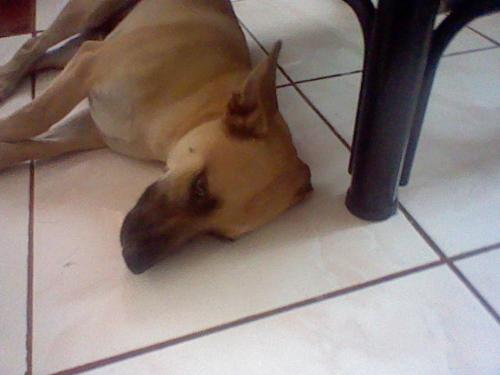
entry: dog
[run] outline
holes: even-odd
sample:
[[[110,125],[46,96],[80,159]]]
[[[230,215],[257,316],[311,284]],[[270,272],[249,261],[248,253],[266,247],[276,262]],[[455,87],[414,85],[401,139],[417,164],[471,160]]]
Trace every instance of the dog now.
[[[23,77],[38,69],[57,68],[63,69],[45,92],[27,105],[0,121],[0,169],[6,169],[24,161],[50,158],[71,152],[106,148],[132,158],[165,162],[165,172],[160,179],[148,187],[124,219],[120,235],[123,257],[128,268],[135,274],[144,272],[197,235],[210,234],[233,240],[267,223],[305,198],[312,190],[310,169],[297,155],[288,126],[279,111],[276,93],[276,72],[281,43],[277,43],[267,58],[252,69],[246,41],[229,0],[71,0],[48,29],[25,43],[6,65],[0,67],[0,101],[9,96]],[[73,116],[65,117],[79,102],[88,98],[88,108]],[[47,53],[51,47],[73,36],[63,47]]]

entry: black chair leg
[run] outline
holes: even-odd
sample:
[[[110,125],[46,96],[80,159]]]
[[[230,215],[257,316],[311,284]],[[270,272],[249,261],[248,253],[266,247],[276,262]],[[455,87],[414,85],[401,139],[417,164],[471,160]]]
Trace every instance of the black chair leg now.
[[[369,220],[383,220],[394,214],[397,208],[397,191],[400,179],[403,160],[410,135],[429,53],[435,17],[438,10],[439,0],[415,0],[411,1],[389,0],[380,0],[369,45],[362,86],[364,91],[359,104],[356,128],[357,132],[351,156],[352,176],[351,185],[347,195],[346,203],[351,212],[357,216]]]
[[[375,8],[371,0],[344,0],[352,9],[356,15],[362,29],[364,45],[364,56],[363,71],[366,71],[367,67],[367,57],[373,29],[376,12]],[[363,98],[366,94],[365,82],[362,83],[358,98],[358,103],[360,103],[364,100]],[[353,145],[357,137],[358,129],[356,120],[356,126],[354,127],[353,138]],[[352,158],[349,163],[348,171],[351,175],[352,172]]]
[[[373,26],[374,19],[375,15],[375,8],[371,0],[344,0],[351,8],[354,12],[360,24],[363,34],[365,45],[366,46],[370,37]]]
[[[456,34],[471,21],[478,17],[500,11],[500,0],[474,0],[472,1],[457,3],[450,14],[439,26],[435,31],[432,41],[431,48],[426,68],[423,82],[413,123],[409,141],[405,156],[400,185],[403,186],[408,184],[412,167],[415,157],[417,147],[433,83],[440,59],[444,51]]]

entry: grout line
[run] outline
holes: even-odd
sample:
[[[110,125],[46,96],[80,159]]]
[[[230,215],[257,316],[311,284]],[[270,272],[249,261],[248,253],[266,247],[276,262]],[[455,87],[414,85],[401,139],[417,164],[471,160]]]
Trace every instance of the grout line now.
[[[29,208],[28,231],[28,246],[27,269],[27,290],[26,313],[27,322],[26,327],[26,375],[31,375],[33,371],[33,299],[34,271],[34,189],[35,171],[34,162],[30,160],[29,169]],[[30,75],[31,93],[31,100],[35,98],[36,77],[35,73]],[[32,38],[36,35],[35,31],[31,31]]]
[[[28,245],[27,268],[27,297],[26,314],[27,318],[26,331],[26,375],[32,375],[33,349],[33,300],[34,258],[34,244],[33,240],[34,226],[34,172],[34,164],[32,160],[29,165],[30,174],[29,175],[29,211],[28,234]]]
[[[27,285],[26,308],[26,371],[25,375],[31,375],[32,371],[33,322],[33,264],[34,256],[33,251],[34,247],[33,240],[33,228],[34,222],[33,218],[34,198],[34,188],[33,184],[34,180],[34,168],[33,161],[30,161],[29,168],[29,189],[28,198],[29,202],[28,223],[28,244],[27,267]],[[34,100],[34,91],[35,79],[33,75],[30,76],[31,92],[31,99]]]
[[[500,316],[491,305],[481,294],[465,276],[457,267],[452,261],[447,262],[449,267],[455,274],[463,283],[472,294],[478,299],[481,304],[491,315],[495,319],[498,324],[500,324]]]
[[[152,352],[217,333],[270,317],[289,312],[293,310],[311,305],[372,287],[404,277],[413,274],[425,271],[443,265],[445,261],[435,261],[408,269],[400,271],[375,279],[327,293],[304,300],[252,315],[182,336],[178,337],[137,349],[99,360],[54,373],[51,375],[70,375],[88,371]]]
[[[440,258],[440,261],[445,263],[471,293],[476,297],[478,301],[489,314],[500,324],[500,316],[491,305],[480,293],[465,276],[456,266],[453,262],[452,258],[448,258],[435,242],[425,231],[403,205],[399,202],[399,209],[415,229]],[[489,247],[477,250],[472,253],[474,253],[487,251]],[[497,244],[493,245],[494,249]]]
[[[295,83],[296,84],[301,84],[311,82],[328,79],[351,75],[356,75],[354,74],[362,73],[362,70],[355,70],[349,72],[333,74],[329,75],[316,77],[308,79],[306,79],[295,81],[277,86],[277,88],[287,87],[291,86]]]
[[[492,38],[488,36],[474,28],[470,26],[467,26],[467,28],[484,38],[491,42],[497,46],[500,46],[500,42],[499,42]]]
[[[485,246],[481,248],[469,251],[466,252],[461,254],[449,257],[450,261],[455,262],[460,260],[465,259],[478,255],[482,254],[496,250],[500,250],[500,242],[487,246]]]
[[[292,86],[302,98],[309,106],[321,119],[334,134],[343,145],[350,151],[350,145],[342,136],[331,124],[306,95],[302,91],[291,78],[285,70],[280,66],[278,67],[281,73],[287,78],[290,83],[289,86]],[[268,53],[265,48],[255,36],[246,26],[243,22],[240,21],[241,26],[245,29],[263,51],[268,55]]]
[[[448,261],[446,256],[436,243],[427,233],[409,212],[401,203],[398,203],[398,207],[404,216],[410,223],[413,227],[424,240],[428,245],[436,254],[442,261]]]
[[[316,114],[327,126],[334,134],[347,150],[350,151],[351,149],[350,145],[328,120],[313,103],[305,94],[300,88],[293,83],[292,85],[293,87],[302,98]]]
[[[276,89],[279,89],[293,86],[293,84],[291,83],[288,83],[284,84],[278,85],[277,84]]]
[[[443,55],[443,58],[452,57],[454,56],[468,54],[478,52],[486,51],[499,48],[500,46],[494,45],[496,46],[491,46],[478,48],[469,50],[463,51],[454,52]]]

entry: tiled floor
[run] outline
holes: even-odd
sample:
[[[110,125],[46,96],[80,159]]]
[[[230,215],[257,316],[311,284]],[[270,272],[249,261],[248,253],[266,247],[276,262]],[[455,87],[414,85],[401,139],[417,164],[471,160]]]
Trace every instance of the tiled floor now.
[[[411,184],[401,191],[401,210],[390,220],[372,225],[350,215],[342,203],[350,180],[347,173],[348,151],[328,126],[332,126],[345,140],[350,141],[360,80],[362,45],[359,28],[349,8],[341,0],[235,0],[236,12],[245,26],[255,60],[265,55],[259,46],[269,47],[276,38],[284,39],[279,95],[282,112],[288,120],[299,152],[312,168],[315,191],[311,199],[263,229],[232,244],[206,238],[193,242],[181,255],[143,275],[134,277],[126,270],[120,255],[118,232],[123,217],[144,187],[161,173],[156,166],[130,160],[106,151],[90,152],[23,166],[0,175],[0,374],[42,374],[87,372],[97,374],[312,374],[500,374],[500,125],[500,15],[477,20],[456,38],[442,61],[425,125]],[[49,84],[55,73],[46,73],[27,83],[0,109],[2,117],[30,100],[32,91],[36,96]],[[36,30],[45,30],[66,1],[60,0],[37,0]],[[0,38],[0,63],[4,62],[30,34]]]

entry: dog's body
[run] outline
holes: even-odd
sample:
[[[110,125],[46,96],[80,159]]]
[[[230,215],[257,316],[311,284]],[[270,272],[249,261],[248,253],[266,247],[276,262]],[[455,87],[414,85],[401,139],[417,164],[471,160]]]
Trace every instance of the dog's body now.
[[[78,87],[66,87],[57,100],[71,100],[69,90],[80,90],[85,86],[90,105],[90,113],[104,143],[113,150],[136,158],[165,161],[171,146],[190,130],[206,120],[223,115],[230,94],[237,90],[250,71],[250,62],[244,39],[230,5],[225,1],[156,1],[144,0],[134,7],[124,20],[102,41],[86,41],[73,61],[85,66],[81,75],[73,73],[70,78]],[[88,29],[105,21],[117,11],[117,0],[84,1],[87,6],[92,5],[96,10],[89,8]],[[19,136],[17,127],[9,137],[6,129],[0,129],[0,140],[14,142],[36,134],[23,134]],[[75,93],[80,101],[81,93]]]
[[[275,87],[275,79],[279,46],[275,48],[268,59],[252,70],[247,46],[229,0],[71,0],[48,31],[27,42],[8,64],[0,68],[0,99],[9,95],[22,77],[31,71],[51,67],[64,69],[50,87],[30,104],[0,121],[0,169],[28,160],[53,157],[68,152],[106,147],[131,157],[165,162],[168,170],[165,176],[147,189],[135,207],[126,217],[121,234],[125,260],[132,271],[142,272],[162,257],[165,248],[175,247],[197,234],[211,232],[233,239],[262,225],[302,199],[310,189],[310,170],[297,156],[286,124],[278,111]],[[63,119],[72,108],[84,98],[89,98],[90,109],[63,121],[62,126],[49,130],[53,124]],[[45,54],[48,48],[75,34],[81,35],[53,54]]]

